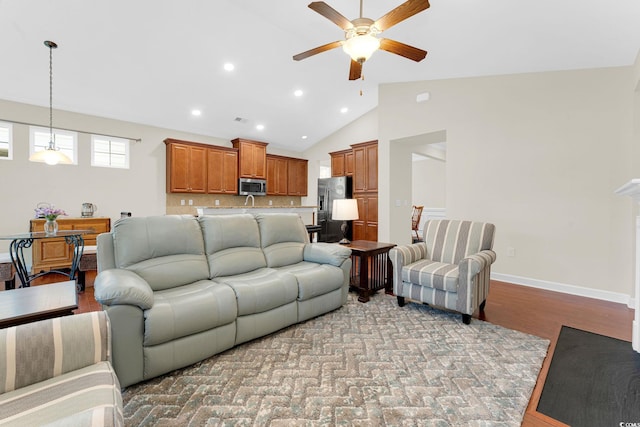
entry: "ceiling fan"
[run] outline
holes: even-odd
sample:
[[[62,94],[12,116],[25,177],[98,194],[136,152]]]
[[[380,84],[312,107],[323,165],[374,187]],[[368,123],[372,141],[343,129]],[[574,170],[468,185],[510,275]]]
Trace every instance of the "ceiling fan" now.
[[[323,1],[311,2],[308,7],[333,22],[345,31],[345,40],[335,41],[295,55],[293,59],[298,61],[323,52],[342,46],[344,50],[351,58],[349,80],[355,80],[360,78],[362,74],[362,64],[378,49],[393,53],[418,62],[426,57],[427,51],[393,40],[384,38],[378,38],[377,35],[404,20],[430,7],[428,0],[409,0],[389,12],[374,22],[371,18],[363,17],[362,8],[363,0],[360,0],[360,17],[351,21]]]

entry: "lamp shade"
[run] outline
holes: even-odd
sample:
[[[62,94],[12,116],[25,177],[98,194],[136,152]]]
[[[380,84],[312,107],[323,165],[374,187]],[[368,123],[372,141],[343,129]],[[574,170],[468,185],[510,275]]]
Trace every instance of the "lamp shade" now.
[[[64,164],[72,164],[73,162],[69,157],[55,148],[50,147],[38,151],[29,157],[29,161],[44,162],[49,165]]]
[[[359,217],[357,201],[356,199],[338,199],[333,201],[332,220],[357,220]]]
[[[380,40],[376,37],[370,34],[365,34],[363,35],[355,35],[344,42],[343,49],[354,61],[362,63],[366,61],[380,46]]]

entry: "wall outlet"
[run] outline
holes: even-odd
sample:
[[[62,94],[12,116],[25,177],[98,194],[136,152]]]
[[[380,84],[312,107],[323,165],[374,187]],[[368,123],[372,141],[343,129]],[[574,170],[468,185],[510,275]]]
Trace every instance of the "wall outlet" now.
[[[400,199],[396,199],[395,201],[395,205],[396,207],[400,207],[401,205],[401,201]]]
[[[507,247],[507,256],[510,257],[515,257],[515,248],[513,247]]]
[[[215,206],[219,206],[220,205],[220,201],[216,199],[215,202]]]
[[[268,202],[269,206],[270,206],[274,205],[273,204],[272,200],[269,200],[269,204]]]
[[[294,204],[294,202],[292,201],[290,201],[290,205],[293,206]]]
[[[193,200],[190,199],[188,202],[189,206],[192,206],[193,204]]]
[[[183,199],[181,199],[181,205],[184,206],[185,206],[185,200]]]

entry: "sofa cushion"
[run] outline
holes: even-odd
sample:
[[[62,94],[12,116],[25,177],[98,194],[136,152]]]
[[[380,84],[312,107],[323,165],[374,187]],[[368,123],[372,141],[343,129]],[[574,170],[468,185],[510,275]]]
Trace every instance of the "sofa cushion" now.
[[[145,311],[144,346],[152,346],[231,323],[235,320],[237,313],[235,292],[226,285],[206,280],[195,283],[155,292],[153,307]]]
[[[204,216],[199,219],[204,239],[205,251],[208,258],[210,270],[210,278],[246,273],[266,266],[266,261],[260,246],[260,235],[257,222],[253,216],[248,214],[228,215]]]
[[[402,281],[409,282],[423,286],[451,292],[457,292],[458,286],[458,282],[459,270],[457,265],[450,264],[429,260],[421,260],[403,267],[402,272]]]
[[[0,424],[9,426],[64,425],[90,425],[123,426],[122,401],[118,380],[109,362],[101,362],[80,369],[0,395]]]
[[[295,301],[298,295],[298,285],[295,276],[269,268],[265,268],[246,274],[217,279],[233,288],[236,294],[238,310],[238,316],[241,316],[264,312],[284,305]]]
[[[261,244],[266,260],[268,267],[279,267],[297,263],[303,261],[303,253],[305,245],[309,242],[307,231],[299,215],[293,213],[291,214],[258,214],[255,216],[260,230]]]
[[[330,292],[342,287],[344,283],[344,273],[341,268],[326,264],[318,264],[310,262],[302,262],[279,268],[278,271],[286,272],[294,276],[298,283],[298,301],[304,301]]]
[[[113,234],[115,258],[117,268],[124,268],[134,271],[147,281],[153,290],[160,290],[195,282],[209,277],[209,268],[204,250],[204,244],[201,229],[195,217],[187,215],[166,215],[149,217],[133,217],[120,220],[115,223],[113,230]]]

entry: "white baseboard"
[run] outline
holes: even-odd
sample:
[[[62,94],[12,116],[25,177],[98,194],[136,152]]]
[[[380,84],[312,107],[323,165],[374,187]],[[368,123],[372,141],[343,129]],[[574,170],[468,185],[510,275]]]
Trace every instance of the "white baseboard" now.
[[[635,301],[632,297],[626,294],[571,285],[518,276],[491,272],[491,279],[520,285],[563,293],[618,303],[625,304],[633,310]]]

